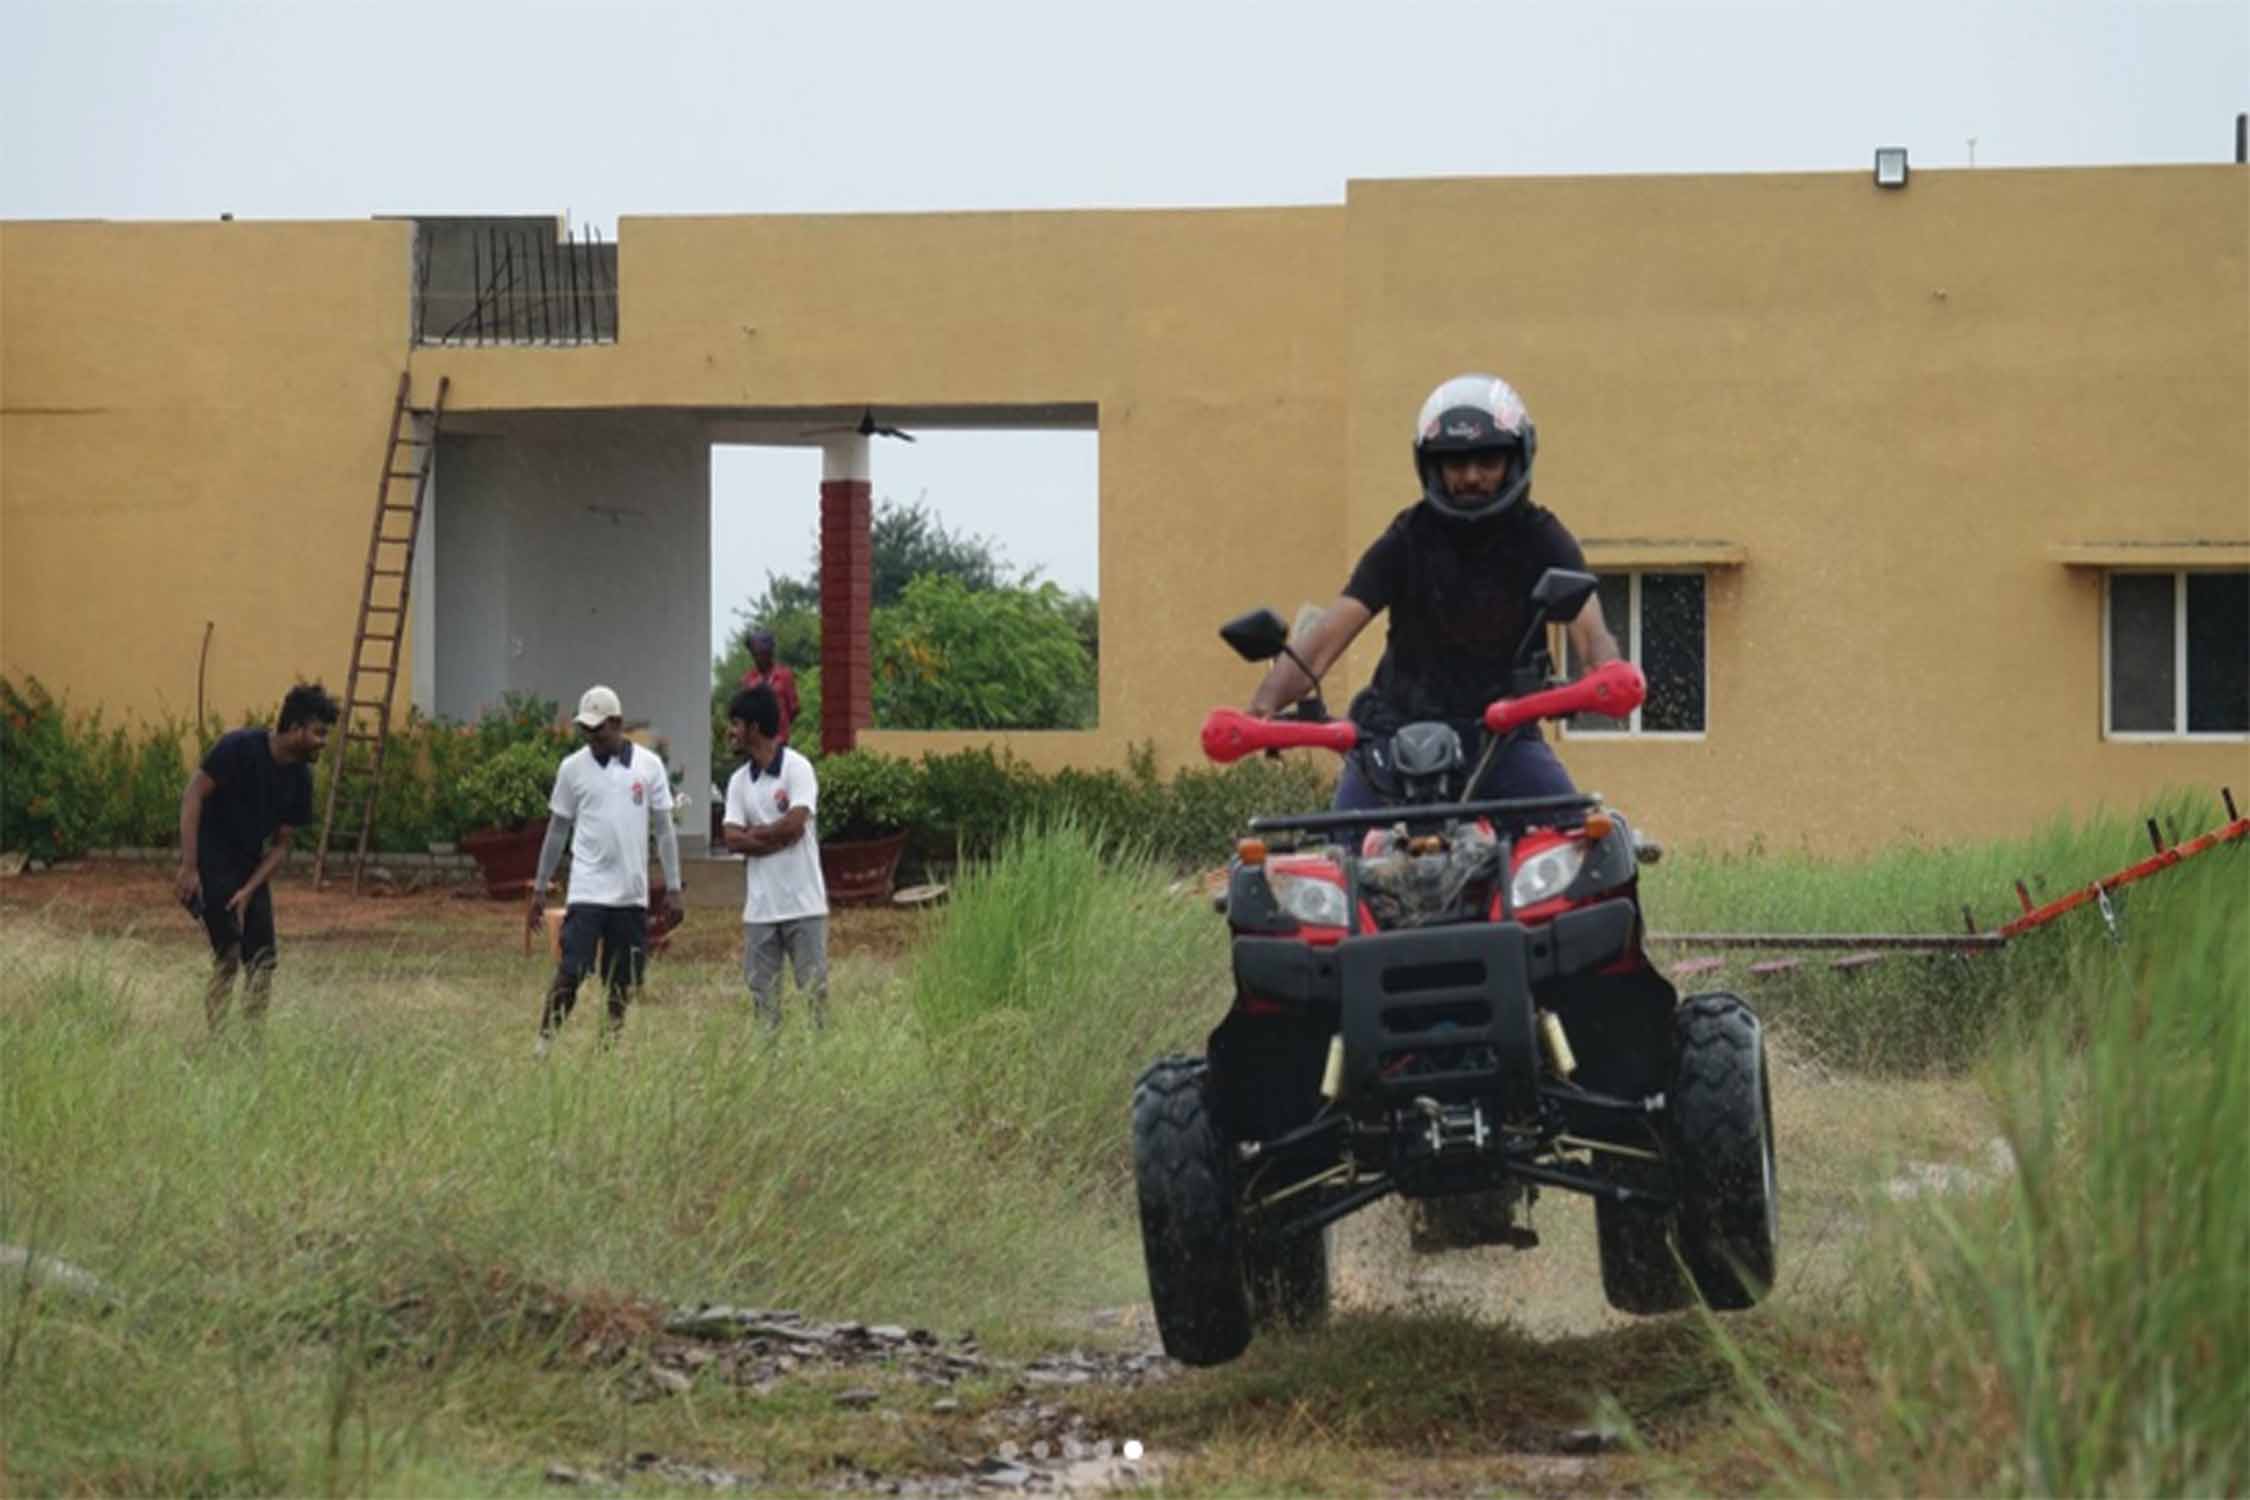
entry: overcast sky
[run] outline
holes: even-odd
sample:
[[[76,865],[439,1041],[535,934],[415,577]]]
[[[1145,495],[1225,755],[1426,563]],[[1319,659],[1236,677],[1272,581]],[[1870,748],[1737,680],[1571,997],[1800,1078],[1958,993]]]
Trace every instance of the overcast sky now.
[[[1896,0],[1882,4],[1779,0],[1717,4],[1622,0],[1074,4],[851,0],[783,5],[753,0],[620,0],[616,3],[378,0],[0,0],[0,218],[359,218],[374,214],[561,213],[613,236],[619,215],[1079,208],[1340,202],[1352,177],[1866,169],[1876,145],[1906,145],[1916,166],[1988,167],[2228,161],[2235,113],[2250,108],[2250,4],[2242,0]],[[1035,465],[977,456],[972,438],[877,446],[876,493],[916,499],[1074,589],[1093,590],[1093,439],[1042,452],[1062,473],[1042,490]],[[776,571],[801,571],[812,542],[804,455],[735,452],[715,460],[715,535],[725,556],[772,555]],[[738,596],[714,599],[720,630]]]

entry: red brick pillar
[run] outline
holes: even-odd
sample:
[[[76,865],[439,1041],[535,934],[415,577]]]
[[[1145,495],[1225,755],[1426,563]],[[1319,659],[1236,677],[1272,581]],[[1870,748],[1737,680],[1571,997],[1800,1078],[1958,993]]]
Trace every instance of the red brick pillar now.
[[[871,486],[866,474],[863,437],[848,440],[861,450],[859,464],[840,463],[833,449],[821,487],[820,527],[821,671],[821,745],[824,753],[854,749],[857,729],[872,726],[870,621],[872,564],[871,533]],[[840,468],[849,477],[836,477]]]

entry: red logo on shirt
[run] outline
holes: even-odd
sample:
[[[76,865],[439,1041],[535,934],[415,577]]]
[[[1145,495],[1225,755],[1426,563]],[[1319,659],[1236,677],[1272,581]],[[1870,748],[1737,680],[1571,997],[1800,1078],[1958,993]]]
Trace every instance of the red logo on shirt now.
[[[775,806],[777,813],[786,813],[790,807],[790,801],[786,787],[776,789],[775,800]]]
[[[632,783],[631,789],[632,799],[636,806],[643,804],[644,800],[644,784],[637,780]]]

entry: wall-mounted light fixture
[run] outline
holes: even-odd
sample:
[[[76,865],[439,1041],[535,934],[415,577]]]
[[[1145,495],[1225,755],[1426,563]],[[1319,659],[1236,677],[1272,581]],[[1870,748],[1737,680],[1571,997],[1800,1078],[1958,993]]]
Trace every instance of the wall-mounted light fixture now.
[[[1909,170],[1907,149],[1903,147],[1877,148],[1874,157],[1874,181],[1879,188],[1902,189],[1907,185]]]

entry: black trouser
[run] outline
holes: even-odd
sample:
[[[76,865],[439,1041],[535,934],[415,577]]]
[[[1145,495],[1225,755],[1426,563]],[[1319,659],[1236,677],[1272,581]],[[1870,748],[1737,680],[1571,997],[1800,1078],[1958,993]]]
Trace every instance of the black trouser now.
[[[550,987],[541,1020],[541,1034],[552,1035],[573,1009],[580,983],[595,967],[598,948],[601,973],[608,990],[608,1029],[621,1029],[632,992],[640,986],[646,960],[647,907],[574,904],[567,907],[561,935],[562,958]]]
[[[244,906],[240,921],[227,904],[254,872],[256,863],[236,864],[218,858],[198,861],[203,923],[214,954],[214,969],[206,995],[207,1020],[215,1030],[223,1021],[231,1001],[236,974],[246,968],[249,976],[244,987],[244,1015],[251,1020],[262,1019],[269,998],[271,974],[278,956],[270,883],[262,883]]]

